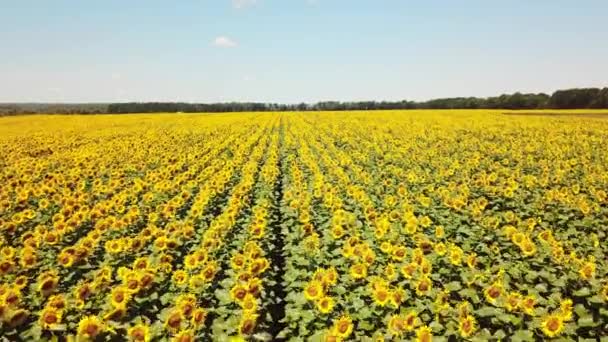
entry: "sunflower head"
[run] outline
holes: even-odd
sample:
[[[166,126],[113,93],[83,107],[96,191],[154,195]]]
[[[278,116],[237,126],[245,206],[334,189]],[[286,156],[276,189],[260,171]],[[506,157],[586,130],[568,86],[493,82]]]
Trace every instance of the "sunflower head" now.
[[[341,338],[345,338],[349,337],[352,332],[354,327],[352,321],[352,319],[347,315],[343,315],[336,320],[335,319],[332,330],[337,336]]]
[[[147,342],[151,340],[150,329],[148,325],[140,323],[128,329],[128,337],[129,337],[131,341],[138,342]]]
[[[375,304],[381,306],[385,306],[389,301],[392,295],[388,288],[384,286],[376,286],[372,291],[372,297],[374,301]]]
[[[166,318],[165,321],[165,328],[171,332],[175,332],[179,331],[182,326],[183,321],[184,319],[183,314],[181,310],[173,309]]]
[[[527,314],[530,315],[534,315],[534,313],[536,301],[535,297],[533,295],[529,295],[527,296],[521,300],[520,305],[521,309]]]
[[[239,334],[242,336],[248,336],[252,334],[255,330],[255,329],[257,322],[258,315],[256,314],[245,314],[241,319],[241,320],[239,324]]]
[[[328,296],[324,296],[320,298],[319,298],[316,303],[317,308],[321,313],[326,314],[330,313],[333,310],[335,303],[332,297]]]
[[[426,276],[422,276],[416,283],[415,285],[417,295],[425,295],[429,293],[432,287],[432,283],[431,279]]]
[[[111,302],[112,306],[117,307],[125,307],[128,303],[130,299],[131,295],[129,290],[126,287],[122,286],[117,286],[112,289],[111,294]]]
[[[403,323],[405,330],[409,332],[414,330],[416,326],[419,322],[419,320],[417,316],[417,312],[411,311],[409,312],[403,316]]]
[[[306,285],[306,286],[304,290],[304,294],[307,300],[315,300],[321,298],[324,294],[323,286],[322,285],[319,281],[313,280]]]
[[[492,304],[495,304],[499,298],[500,298],[503,293],[503,288],[501,284],[499,283],[493,283],[484,290],[484,295],[487,301]]]
[[[196,308],[192,313],[191,323],[195,328],[199,328],[203,326],[205,324],[205,320],[207,316],[207,312],[208,311],[203,308]]]
[[[465,338],[470,337],[476,330],[476,321],[474,317],[470,315],[466,315],[466,316],[460,318],[459,321],[459,326],[458,330],[461,336]]]
[[[516,311],[520,307],[521,299],[522,296],[519,293],[515,292],[510,292],[507,297],[506,300],[506,306],[507,310],[511,312]]]
[[[564,327],[563,319],[560,314],[555,313],[546,316],[542,319],[541,323],[541,327],[544,334],[549,337],[554,337],[558,335],[563,331]]]
[[[62,318],[62,314],[61,310],[59,310],[53,307],[46,307],[40,314],[39,322],[43,329],[52,329],[56,326],[61,323]]]
[[[392,315],[389,320],[388,325],[389,330],[392,334],[397,336],[401,336],[406,330],[403,317],[399,315]]]
[[[579,271],[580,277],[586,280],[589,280],[594,277],[596,269],[595,263],[590,261],[588,261],[583,264]]]
[[[573,307],[573,301],[570,299],[565,299],[560,302],[560,307],[559,311],[564,321],[568,321],[572,319]]]
[[[78,325],[77,333],[79,337],[90,338],[88,339],[93,339],[97,336],[103,332],[104,326],[102,321],[96,316],[88,316],[81,319]]]
[[[419,342],[431,342],[432,340],[432,329],[425,325],[423,325],[416,330],[416,341]]]

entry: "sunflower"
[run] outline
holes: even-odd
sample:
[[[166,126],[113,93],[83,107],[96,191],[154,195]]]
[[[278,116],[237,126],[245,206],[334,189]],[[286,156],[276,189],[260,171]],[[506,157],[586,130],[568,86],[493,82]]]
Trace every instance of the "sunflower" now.
[[[192,294],[180,294],[175,301],[176,302],[175,307],[177,307],[183,314],[183,315],[187,317],[190,316],[196,305],[196,300],[197,302],[196,296]]]
[[[459,326],[458,330],[461,336],[465,338],[470,337],[476,330],[476,321],[474,317],[470,315],[466,315],[466,316],[460,318],[459,321]]]
[[[505,303],[506,301],[506,307],[508,311],[512,312],[516,311],[520,307],[521,299],[522,296],[519,293],[515,292],[510,292],[507,297]]]
[[[343,237],[346,233],[346,232],[342,226],[342,225],[339,224],[337,225],[332,226],[331,231],[332,237],[335,239],[339,239]]]
[[[208,311],[203,308],[196,308],[192,313],[191,322],[192,326],[198,329],[199,328],[203,326],[208,313],[206,312]]]
[[[563,320],[564,321],[568,321],[572,319],[573,307],[573,301],[570,299],[565,299],[560,302],[560,314]]]
[[[398,315],[392,315],[389,320],[388,325],[389,330],[393,335],[400,336],[404,333],[405,329],[404,321],[402,317]]]
[[[391,259],[398,261],[402,261],[405,258],[407,254],[407,250],[405,247],[401,246],[396,246],[392,251]]]
[[[316,281],[323,282],[323,281],[325,274],[325,270],[320,268],[318,268],[314,273],[311,279]]]
[[[124,306],[120,306],[114,308],[104,315],[104,320],[118,321],[122,319],[126,314],[126,307]]]
[[[596,269],[595,263],[588,261],[590,262],[585,262],[581,268],[580,267],[579,273],[582,279],[587,280],[589,280],[594,277]]]
[[[533,255],[537,252],[536,246],[530,239],[526,238],[521,244],[521,250],[524,256],[528,257]]]
[[[166,318],[165,321],[164,325],[167,330],[174,333],[178,331],[182,326],[182,324],[184,319],[182,311],[177,309],[173,309]]]
[[[350,274],[352,278],[357,279],[362,279],[366,277],[367,275],[367,266],[364,264],[360,263],[358,264],[352,265],[350,268]]]
[[[202,290],[203,286],[205,285],[206,281],[204,276],[200,274],[196,274],[189,278],[189,286],[190,290],[196,292]]]
[[[398,274],[394,265],[395,264],[390,263],[385,267],[384,272],[384,274],[387,280],[391,281],[395,279],[397,279],[396,278]]]
[[[403,317],[403,321],[404,329],[409,332],[414,330],[416,326],[419,322],[416,312],[412,311],[410,311]]]
[[[383,253],[388,254],[393,250],[393,247],[391,243],[387,241],[385,241],[381,243],[380,248]]]
[[[188,329],[186,330],[182,330],[177,333],[171,340],[173,342],[192,342],[196,341],[192,330]]]
[[[39,279],[38,286],[38,290],[44,297],[48,296],[54,291],[57,286],[59,281],[59,277],[52,273],[46,273],[48,274],[43,274]]]
[[[432,287],[432,283],[430,279],[426,276],[422,276],[415,284],[416,294],[420,296],[428,294]]]
[[[528,296],[522,299],[520,303],[520,306],[523,311],[528,315],[534,315],[536,300],[533,295],[528,295]]]
[[[104,326],[102,321],[96,316],[86,316],[79,321],[78,326],[77,333],[78,337],[83,338],[93,339],[101,333],[103,332]]]
[[[242,336],[247,336],[252,335],[254,331],[256,326],[258,315],[254,314],[246,314],[242,316],[242,317],[239,324],[239,334]]]
[[[323,280],[323,284],[326,286],[331,286],[336,284],[338,280],[338,274],[334,266],[330,267],[332,268],[327,269],[324,275]]]
[[[128,275],[127,275],[123,281],[123,283],[126,288],[129,292],[134,294],[135,293],[139,292],[141,284],[140,283],[140,274],[135,272],[133,272]]]
[[[607,282],[602,288],[600,292],[601,297],[606,301],[608,302],[608,283]]]
[[[114,239],[116,240],[111,240],[107,241],[104,245],[106,251],[111,254],[116,254],[122,252],[126,246],[125,245],[123,240],[121,239]]]
[[[436,298],[434,302],[435,308],[435,312],[439,313],[444,310],[448,309],[450,304],[449,303],[450,291],[446,289],[444,289],[444,290],[437,294]]]
[[[131,341],[138,342],[149,342],[151,339],[150,328],[147,324],[140,323],[128,329],[127,334]]]
[[[181,286],[187,283],[188,281],[188,273],[185,272],[187,271],[181,270],[176,270],[171,277],[171,279],[175,285]]]
[[[424,258],[423,258],[421,263],[420,264],[420,269],[423,275],[428,276],[431,274],[432,270],[432,265],[430,261],[428,259]]]
[[[257,310],[257,306],[258,304],[256,298],[251,293],[247,293],[244,298],[243,300],[238,303],[240,305],[244,312],[249,313],[255,313]]]
[[[374,290],[373,288],[372,294],[373,300],[375,304],[384,307],[388,303],[392,295],[390,291],[384,286],[377,286]]]
[[[467,264],[470,269],[475,269],[477,265],[477,257],[476,253],[473,252],[468,255],[466,261]]]
[[[259,278],[253,277],[247,280],[247,291],[255,297],[258,298],[262,289],[262,280]]]
[[[51,306],[48,306],[40,313],[39,322],[43,329],[48,330],[53,330],[61,324],[62,316],[62,311],[55,308]]]
[[[484,290],[484,295],[487,301],[492,304],[496,305],[497,300],[500,298],[503,293],[503,288],[501,284],[495,282],[488,287]]]
[[[213,280],[215,276],[218,271],[218,267],[216,263],[214,262],[208,262],[207,264],[199,274],[202,276],[205,282],[209,282]],[[268,264],[267,263],[264,267],[264,264],[262,267],[268,268]]]
[[[541,327],[544,334],[549,337],[554,337],[558,335],[563,331],[564,327],[563,319],[560,314],[554,313],[555,314],[550,314],[544,317],[541,322]]]
[[[186,256],[184,260],[184,267],[187,269],[191,270],[197,268],[199,265],[197,257],[195,254],[190,254]]]
[[[449,251],[449,259],[451,264],[459,266],[462,262],[463,253],[462,249],[456,246],[452,246]]]
[[[443,238],[445,235],[445,230],[443,226],[439,225],[435,227],[435,237],[439,239]]]
[[[418,265],[414,263],[409,263],[404,265],[400,268],[400,270],[402,275],[407,279],[412,279],[417,269]]]
[[[351,246],[347,244],[346,244],[342,246],[341,253],[344,258],[349,259],[353,257],[354,255],[354,247]]]
[[[516,245],[521,247],[522,243],[526,240],[526,235],[523,233],[518,231],[512,234],[511,239],[512,243]]]
[[[237,253],[232,257],[230,262],[232,269],[237,270],[239,270],[243,268],[245,264],[246,258],[242,255],[244,254]]]
[[[259,275],[266,271],[270,265],[268,260],[266,258],[262,257],[263,258],[258,258],[254,260],[253,261],[250,265],[249,268],[249,272],[255,275]]]
[[[428,227],[432,224],[432,220],[427,216],[423,216],[423,217],[419,219],[419,224],[424,228]]]
[[[305,298],[308,300],[316,300],[320,298],[324,295],[324,293],[322,285],[319,281],[313,280],[308,283],[305,288],[304,291]]]
[[[345,339],[349,337],[353,330],[354,326],[353,327],[352,319],[347,315],[343,315],[338,318],[338,319],[334,321],[332,331],[339,337]]]
[[[416,233],[418,229],[418,226],[417,221],[413,220],[408,220],[405,226],[405,232],[408,234],[412,235]]]
[[[362,260],[368,265],[371,266],[374,262],[376,257],[375,253],[371,250],[367,250],[362,256]]]
[[[333,309],[335,305],[335,303],[332,297],[328,296],[323,296],[316,301],[316,306],[319,311],[324,314],[326,314],[330,313]]]
[[[405,301],[406,293],[403,289],[399,287],[391,291],[390,304],[392,306],[396,308],[397,308]]]
[[[423,325],[416,330],[416,342],[432,342],[432,329],[425,325]]]
[[[24,309],[16,309],[4,314],[4,318],[3,320],[7,323],[9,327],[14,328],[19,326],[23,324],[27,319],[29,315],[28,311]]]
[[[17,288],[12,287],[5,290],[4,294],[0,296],[1,302],[5,305],[9,307],[13,306],[17,306],[22,299],[22,295],[18,288]]]
[[[125,287],[123,286],[118,286],[114,288],[113,288],[111,292],[111,302],[112,306],[116,308],[119,307],[125,307],[128,303],[130,299],[131,295],[130,291]]]
[[[61,310],[65,309],[67,303],[63,294],[58,294],[50,297],[46,306],[54,308],[58,310]]]
[[[444,256],[447,251],[447,249],[444,243],[440,242],[434,245],[434,249],[436,254],[440,256]]]

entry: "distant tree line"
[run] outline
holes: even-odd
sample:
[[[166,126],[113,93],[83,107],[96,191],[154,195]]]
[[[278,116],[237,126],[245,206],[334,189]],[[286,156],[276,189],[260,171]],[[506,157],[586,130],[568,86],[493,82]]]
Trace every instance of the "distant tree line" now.
[[[262,103],[250,102],[210,103],[154,102],[142,102],[99,104],[0,104],[0,115],[35,114],[35,113],[84,114],[111,113],[115,114],[126,113],[144,113],[177,112],[191,113],[198,112],[250,112],[273,111],[314,111],[325,110],[330,111],[353,110],[425,109],[579,109],[608,109],[608,88],[576,88],[556,91],[551,95],[527,93],[504,94],[499,96],[486,98],[468,97],[443,98],[420,102],[403,100],[399,101],[365,101],[349,102],[327,101],[310,104],[305,103],[295,104]]]

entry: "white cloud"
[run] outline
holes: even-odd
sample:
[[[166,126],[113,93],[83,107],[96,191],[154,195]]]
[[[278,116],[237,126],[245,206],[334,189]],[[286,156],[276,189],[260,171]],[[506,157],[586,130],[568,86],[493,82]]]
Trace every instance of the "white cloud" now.
[[[241,9],[255,5],[257,2],[257,0],[232,0],[232,4],[233,8],[237,9]]]
[[[237,45],[237,43],[233,40],[225,36],[219,36],[214,39],[213,44],[214,45],[218,47],[226,48],[230,48],[238,46]]]
[[[123,77],[122,76],[121,74],[117,72],[113,72],[111,75],[111,79],[114,80],[119,80]]]

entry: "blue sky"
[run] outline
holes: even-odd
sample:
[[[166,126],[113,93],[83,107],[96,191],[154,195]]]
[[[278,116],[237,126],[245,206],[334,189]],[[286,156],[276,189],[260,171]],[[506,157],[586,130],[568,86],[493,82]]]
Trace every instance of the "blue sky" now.
[[[324,100],[417,100],[454,96],[489,96],[517,91],[536,92],[572,87],[608,86],[608,1],[518,0],[502,1],[312,0],[205,0],[179,1],[141,0],[67,1],[0,0],[0,102],[67,102],[168,101],[208,102],[222,101],[309,102]]]

